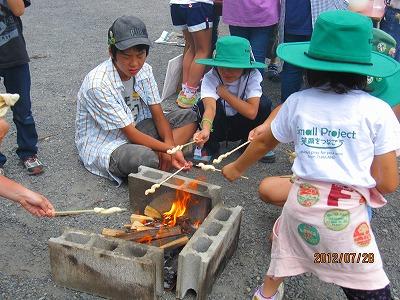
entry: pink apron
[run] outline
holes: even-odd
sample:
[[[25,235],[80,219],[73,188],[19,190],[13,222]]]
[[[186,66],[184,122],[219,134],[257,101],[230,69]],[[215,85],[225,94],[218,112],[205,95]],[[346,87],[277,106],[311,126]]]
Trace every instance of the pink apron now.
[[[370,224],[366,207],[366,203],[372,207],[381,207],[387,202],[376,189],[358,188],[336,184],[305,180],[297,178],[292,187],[281,215],[275,224],[270,266],[267,274],[274,277],[283,277],[292,276],[308,272],[315,274],[321,280],[334,283],[340,286],[353,289],[368,290],[381,289],[388,285],[389,281],[383,269],[381,257]]]

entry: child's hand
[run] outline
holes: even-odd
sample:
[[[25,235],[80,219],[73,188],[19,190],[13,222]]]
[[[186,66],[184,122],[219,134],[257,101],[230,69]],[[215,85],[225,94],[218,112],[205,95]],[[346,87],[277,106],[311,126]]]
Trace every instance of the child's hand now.
[[[230,93],[228,89],[224,84],[220,84],[217,88],[216,93],[217,91],[218,96],[223,99],[226,100],[226,98],[228,98],[231,93]]]
[[[260,125],[252,130],[250,132],[248,136],[248,140],[252,141],[258,137],[266,134],[267,130],[267,126],[266,126],[263,124]]]
[[[234,162],[227,165],[222,168],[222,173],[224,177],[230,181],[233,181],[237,179],[241,176],[242,172],[239,171],[236,167],[235,163]]]
[[[159,166],[158,166],[160,170],[165,171],[169,171],[169,170],[171,167],[172,162],[172,158],[169,154],[161,152],[158,152],[159,162]]]
[[[47,216],[48,217],[53,217],[55,212],[54,208],[48,199],[46,198],[42,195],[38,193],[28,190],[27,191],[24,196],[23,194],[21,201],[20,199],[19,204],[29,212],[34,215],[41,217]]]
[[[188,161],[186,161],[182,152],[183,151],[178,151],[173,155],[172,156],[172,166],[176,168],[177,169],[184,167],[184,170],[187,170],[191,168],[192,166],[192,162]]]
[[[207,141],[209,140],[210,132],[209,130],[205,128],[200,131],[195,133],[193,137],[193,139],[196,143],[196,145],[202,148]]]

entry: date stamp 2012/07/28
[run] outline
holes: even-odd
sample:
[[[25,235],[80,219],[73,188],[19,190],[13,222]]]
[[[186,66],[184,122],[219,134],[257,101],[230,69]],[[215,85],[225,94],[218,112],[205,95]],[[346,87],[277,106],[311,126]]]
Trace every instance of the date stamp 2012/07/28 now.
[[[346,252],[342,253],[336,252],[318,252],[314,253],[314,263],[335,263],[339,264],[344,263],[374,263],[374,253],[366,253]]]

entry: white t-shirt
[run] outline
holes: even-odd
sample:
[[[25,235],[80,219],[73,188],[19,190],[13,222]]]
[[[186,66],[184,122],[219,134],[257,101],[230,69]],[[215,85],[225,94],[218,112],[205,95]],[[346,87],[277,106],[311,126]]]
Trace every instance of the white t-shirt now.
[[[202,2],[201,3],[213,4],[213,0],[170,0],[170,4],[189,4]]]
[[[292,171],[301,178],[329,182],[333,182],[368,188],[373,187],[377,184],[370,174],[371,164],[375,155],[381,155],[393,151],[400,151],[400,125],[392,110],[385,102],[362,91],[352,91],[346,94],[338,94],[321,90],[322,89],[311,88],[291,95],[283,105],[271,126],[272,133],[277,140],[283,143],[294,142],[297,156],[292,167]]]
[[[236,81],[231,83],[225,83],[228,89],[232,94],[236,95],[245,101],[250,98],[257,97],[261,97],[262,93],[261,83],[262,81],[262,76],[260,72],[256,69],[251,69],[249,74],[247,71]],[[218,86],[222,83],[219,77],[215,68],[214,68],[207,72],[204,76],[201,86],[201,99],[208,97],[216,100],[220,99],[216,91]],[[229,103],[222,101],[225,106],[227,116],[232,116],[238,113],[237,111],[229,105]]]

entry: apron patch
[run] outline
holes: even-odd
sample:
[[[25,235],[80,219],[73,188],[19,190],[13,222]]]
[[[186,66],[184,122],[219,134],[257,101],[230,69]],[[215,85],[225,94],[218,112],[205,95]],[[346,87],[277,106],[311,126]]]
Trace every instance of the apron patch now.
[[[371,241],[371,236],[369,227],[367,223],[365,221],[357,226],[353,234],[353,237],[355,244],[361,247],[365,247],[369,245]]]
[[[306,183],[301,183],[299,189],[297,193],[297,200],[299,204],[305,207],[310,207],[319,201],[320,197],[318,188],[310,184]]]
[[[336,209],[331,209],[326,212],[324,216],[324,223],[327,228],[334,231],[340,231],[346,228],[348,225],[350,221],[350,213],[348,210]]]
[[[318,244],[320,240],[320,236],[318,230],[314,227],[310,225],[306,224],[299,224],[297,229],[300,236],[309,244],[314,246]]]

